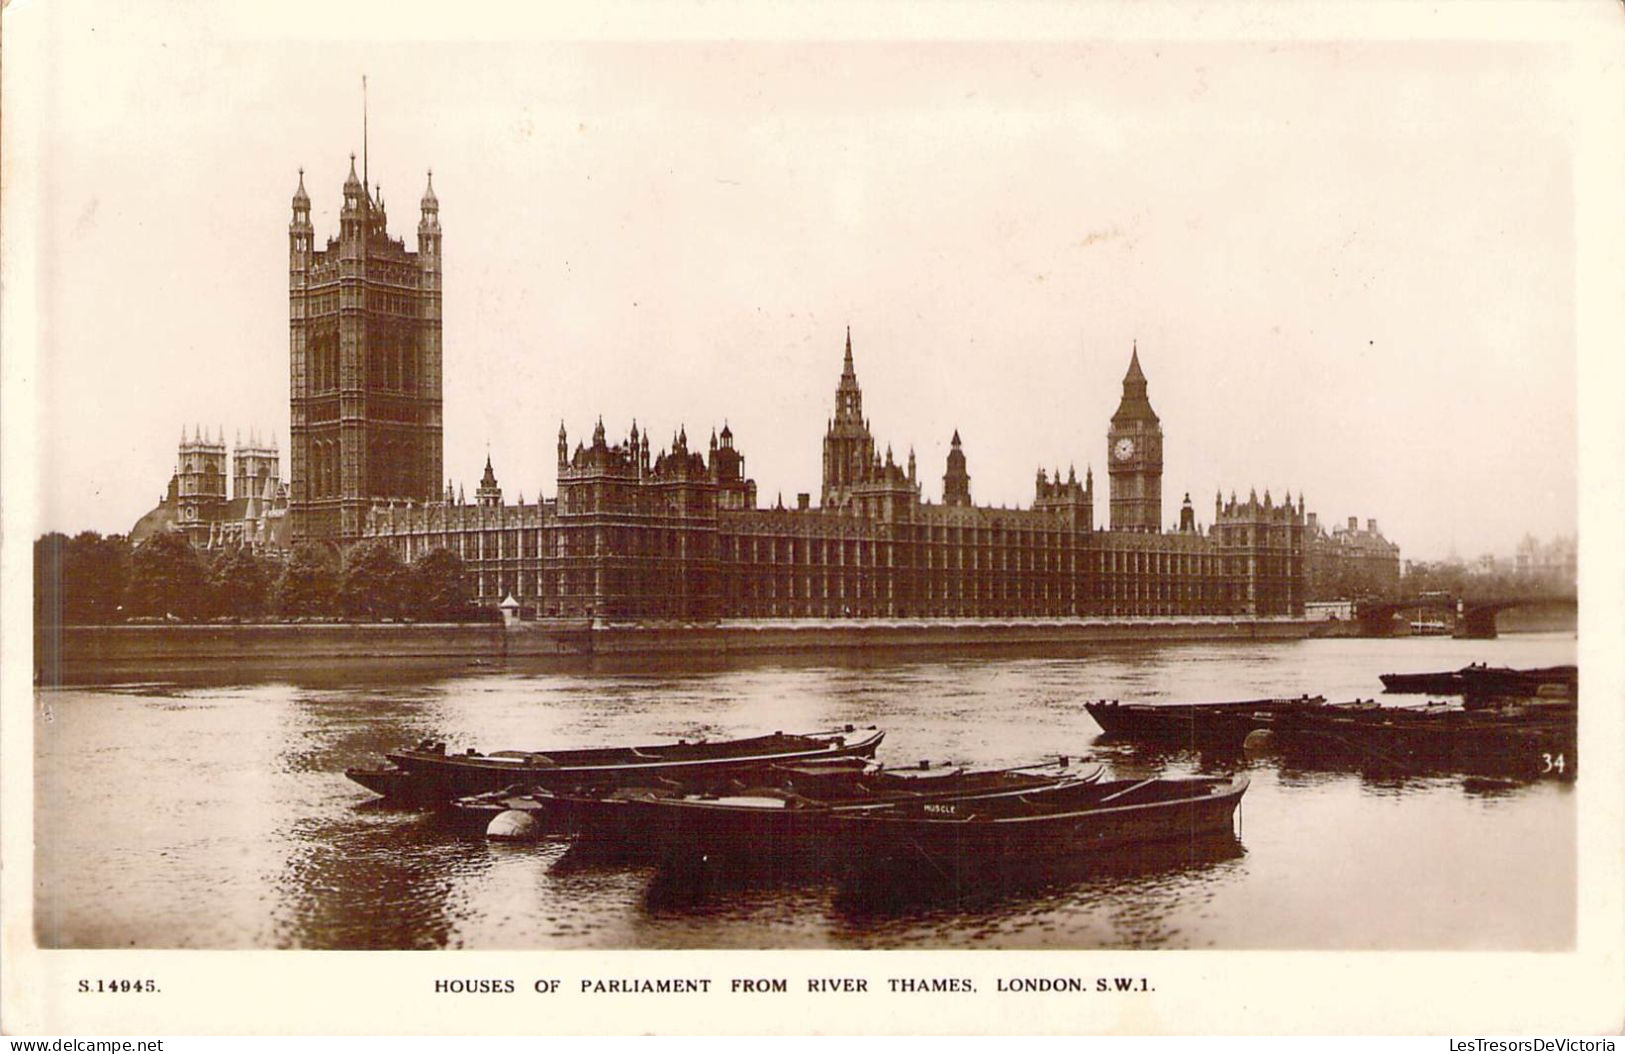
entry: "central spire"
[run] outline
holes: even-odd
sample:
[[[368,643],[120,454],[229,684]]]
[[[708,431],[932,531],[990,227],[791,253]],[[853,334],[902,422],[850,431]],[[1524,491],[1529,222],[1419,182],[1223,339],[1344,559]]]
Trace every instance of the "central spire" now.
[[[856,376],[852,350],[850,326],[847,326],[843,368],[836,395],[836,422],[862,422],[862,400],[861,391]]]

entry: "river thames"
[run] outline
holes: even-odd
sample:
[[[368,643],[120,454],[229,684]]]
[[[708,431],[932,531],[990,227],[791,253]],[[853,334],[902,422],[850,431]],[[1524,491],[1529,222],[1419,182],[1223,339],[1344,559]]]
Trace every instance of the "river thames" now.
[[[1472,641],[1430,638],[1092,647],[1056,654],[838,654],[698,663],[564,661],[517,666],[354,664],[259,671],[226,665],[169,684],[161,681],[38,691],[35,724],[36,937],[41,946],[92,948],[883,948],[1570,949],[1576,940],[1576,805],[1573,783],[1321,768],[1267,755],[1227,759],[1106,742],[1083,706],[1087,700],[1215,700],[1320,694],[1335,702],[1379,695],[1378,673],[1452,669],[1474,662],[1523,667],[1575,662],[1572,632]],[[1232,839],[1130,853],[986,885],[854,884],[830,873],[694,874],[584,856],[564,843],[494,844],[421,811],[378,808],[344,768],[380,763],[382,753],[433,736],[455,750],[541,749],[825,729],[850,723],[888,731],[879,759],[897,765],[944,761],[977,766],[1019,765],[1062,753],[1103,762],[1118,777],[1248,770],[1251,780]]]

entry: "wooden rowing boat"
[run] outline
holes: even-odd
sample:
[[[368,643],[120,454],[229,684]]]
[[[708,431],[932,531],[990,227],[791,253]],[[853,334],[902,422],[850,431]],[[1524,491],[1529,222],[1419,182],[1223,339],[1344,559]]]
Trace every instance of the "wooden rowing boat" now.
[[[773,764],[828,758],[872,758],[885,734],[872,728],[860,730],[850,725],[832,732],[808,734],[782,733],[725,741],[688,741],[646,746],[556,750],[450,754],[443,742],[426,741],[415,748],[386,754],[390,767],[345,770],[351,780],[390,799],[422,803],[445,803],[460,797],[498,790],[516,785],[561,790],[600,788],[745,774]]]
[[[1085,703],[1085,709],[1107,735],[1121,738],[1158,740],[1189,746],[1239,746],[1251,730],[1272,725],[1284,715],[1324,704],[1324,697],[1303,695],[1295,698],[1275,698],[1229,702],[1168,703],[1163,702],[1123,703],[1111,699]]]
[[[1104,772],[1099,764],[1076,767],[1065,762],[1003,770],[853,768],[802,764],[778,766],[755,775],[755,783],[740,782],[703,792],[673,787],[626,787],[601,795],[575,795],[540,791],[519,795],[503,793],[460,799],[455,806],[464,817],[489,819],[488,831],[499,837],[533,836],[550,832],[672,856],[730,855],[781,852],[814,847],[810,841],[837,814],[880,808],[898,802],[965,801],[1019,795],[1064,798],[1099,780]],[[512,813],[531,814],[533,821],[519,821]]]
[[[835,818],[830,841],[849,865],[862,869],[917,866],[922,863],[945,870],[986,868],[1058,859],[1076,859],[1140,844],[1189,840],[1232,831],[1234,814],[1248,785],[1248,776],[1242,773],[1230,778],[1116,780],[1094,784],[1071,800],[1019,795],[986,800],[937,803],[905,803]]]

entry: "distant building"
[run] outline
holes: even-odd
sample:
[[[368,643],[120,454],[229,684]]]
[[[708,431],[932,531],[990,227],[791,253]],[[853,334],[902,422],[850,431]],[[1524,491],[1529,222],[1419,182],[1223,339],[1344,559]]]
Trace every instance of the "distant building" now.
[[[1514,573],[1521,578],[1538,580],[1545,583],[1575,588],[1578,582],[1578,554],[1577,539],[1572,536],[1561,536],[1546,542],[1540,542],[1531,535],[1526,535],[1519,545],[1514,556]]]
[[[1032,507],[1007,509],[973,505],[966,452],[956,430],[945,466],[942,503],[923,500],[913,453],[900,465],[889,448],[882,455],[863,412],[849,337],[823,445],[823,479],[818,508],[802,494],[794,507],[761,508],[729,427],[712,436],[706,453],[691,449],[682,428],[664,451],[652,457],[649,436],[634,424],[624,439],[611,443],[600,420],[589,442],[570,448],[563,424],[558,435],[557,500],[505,506],[489,460],[475,505],[453,496],[428,504],[400,501],[374,504],[362,535],[391,540],[408,560],[439,546],[462,554],[481,603],[496,604],[508,595],[539,615],[617,619],[685,619],[819,617],[1301,616],[1308,549],[1303,500],[1216,499],[1214,524],[1202,530],[1186,497],[1177,530],[1161,529],[1161,433],[1135,347],[1119,409],[1106,436],[1113,475],[1113,530],[1095,530],[1093,476],[1037,470]]]
[[[1398,545],[1381,535],[1376,519],[1368,519],[1362,530],[1357,517],[1349,517],[1344,525],[1328,531],[1319,524],[1317,516],[1311,512],[1308,517],[1307,597],[1313,601],[1337,601],[1392,592],[1398,587],[1401,564]]]
[[[229,496],[227,453],[223,427],[217,437],[195,427],[190,438],[182,431],[174,473],[159,504],[138,520],[129,533],[131,542],[136,545],[162,530],[182,532],[197,549],[246,546],[256,551],[276,554],[288,548],[288,491],[280,476],[280,457],[274,437],[270,443],[262,443],[252,431],[246,444],[239,439],[231,449]]]

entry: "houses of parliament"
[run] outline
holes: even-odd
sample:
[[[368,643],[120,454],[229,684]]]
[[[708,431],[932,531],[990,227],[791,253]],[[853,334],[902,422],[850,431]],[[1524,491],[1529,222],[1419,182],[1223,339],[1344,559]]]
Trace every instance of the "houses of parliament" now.
[[[415,252],[390,235],[383,197],[357,176],[353,156],[336,235],[317,249],[301,170],[289,228],[290,471],[281,544],[386,541],[410,561],[437,547],[459,553],[481,604],[513,599],[532,617],[656,620],[812,618],[963,618],[1164,616],[1295,617],[1303,614],[1319,532],[1301,497],[1215,496],[1211,521],[1200,527],[1188,494],[1171,523],[1163,519],[1163,435],[1136,348],[1130,349],[1121,400],[1105,431],[1108,488],[1105,529],[1097,529],[1094,474],[1036,472],[1031,506],[1011,509],[975,503],[972,454],[955,431],[941,478],[941,500],[932,502],[912,451],[901,464],[875,438],[865,409],[849,330],[822,443],[823,472],[816,506],[810,492],[763,508],[736,437],[727,425],[704,441],[680,431],[661,450],[637,424],[611,438],[600,418],[588,437],[572,443],[562,422],[557,437],[556,498],[506,502],[489,456],[472,502],[442,480],[442,233],[431,175],[422,194]]]

